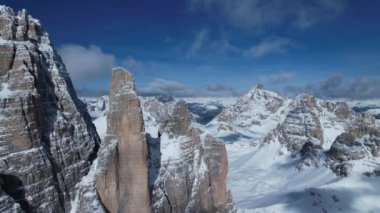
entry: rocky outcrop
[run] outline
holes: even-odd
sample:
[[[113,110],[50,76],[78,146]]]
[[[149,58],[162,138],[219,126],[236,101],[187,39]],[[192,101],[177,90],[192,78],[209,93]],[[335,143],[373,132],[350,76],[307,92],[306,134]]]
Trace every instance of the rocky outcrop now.
[[[1,104],[0,118],[0,176],[3,188],[0,199],[0,206],[11,204],[11,198],[25,211],[52,212],[62,212],[69,211],[71,207],[70,200],[74,193],[74,187],[87,172],[92,161],[95,157],[100,142],[95,129],[84,105],[77,97],[68,74],[63,63],[51,45],[47,34],[43,29],[39,21],[29,16],[25,10],[20,11],[16,14],[8,7],[0,6],[0,100]]]
[[[110,109],[107,119],[107,134],[103,143],[109,146],[107,157],[101,161],[103,169],[97,178],[96,183],[96,187],[101,201],[105,208],[110,212],[150,212],[150,197],[148,185],[148,149],[145,137],[143,118],[139,100],[135,92],[135,85],[131,75],[120,68],[113,69],[109,101],[110,99]]]
[[[321,122],[318,116],[318,106],[317,100],[314,96],[306,95],[299,95],[291,105],[291,109],[286,117],[286,118],[279,128],[282,136],[283,136],[281,142],[287,146],[288,150],[295,152],[299,152],[306,142],[313,143],[318,146],[322,146],[323,142],[323,131],[321,127]]]
[[[192,127],[191,118],[187,105],[184,101],[177,101],[168,120],[162,129],[162,134],[157,138],[148,137],[150,146],[150,155],[156,153],[156,155],[150,157],[151,161],[151,168],[156,168],[150,172],[157,172],[157,174],[151,174],[152,204],[153,212],[226,212],[232,209],[232,202],[229,194],[226,188],[226,182],[228,166],[226,149],[224,143],[209,136],[202,136],[199,130]],[[160,150],[160,155],[157,157],[157,151],[157,146]],[[160,163],[157,164],[158,157]]]
[[[374,124],[370,122],[372,119],[364,118],[360,118],[353,122],[348,130],[344,133],[338,136],[328,151],[329,163],[330,168],[339,176],[347,176],[350,172],[353,165],[350,163],[355,160],[367,159],[371,159],[376,158],[380,156],[380,133]]]

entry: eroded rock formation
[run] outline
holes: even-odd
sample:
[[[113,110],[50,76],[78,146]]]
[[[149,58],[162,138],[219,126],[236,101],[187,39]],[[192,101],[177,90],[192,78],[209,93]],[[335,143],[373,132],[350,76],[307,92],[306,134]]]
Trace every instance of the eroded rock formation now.
[[[115,143],[115,145],[108,151],[110,152],[105,162],[104,170],[97,179],[96,184],[101,201],[108,211],[113,212],[137,212],[142,213],[151,211],[150,204],[150,197],[148,185],[148,149],[145,135],[143,118],[139,100],[135,92],[135,85],[131,75],[120,68],[115,68],[113,71],[110,94],[110,109],[107,119],[107,134],[104,140],[105,144]]]
[[[154,212],[227,212],[233,208],[229,193],[226,187],[226,181],[228,168],[227,155],[224,143],[213,138],[209,135],[202,136],[199,130],[192,127],[190,114],[188,110],[187,105],[184,101],[172,102],[167,105],[175,105],[169,113],[169,120],[160,126],[162,134],[156,139],[148,137],[150,145],[150,154],[156,156],[151,156],[151,172],[157,172],[157,174],[151,174],[152,206]],[[160,156],[157,157],[157,153],[156,149],[160,149]],[[148,112],[151,115],[156,113]],[[157,158],[160,162],[158,165]]]

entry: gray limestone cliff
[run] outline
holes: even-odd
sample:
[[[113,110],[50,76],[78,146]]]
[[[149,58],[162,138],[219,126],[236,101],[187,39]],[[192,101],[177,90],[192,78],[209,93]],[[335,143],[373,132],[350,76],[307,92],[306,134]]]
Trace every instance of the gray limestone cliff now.
[[[28,212],[68,212],[71,207],[70,202],[74,194],[74,187],[82,177],[88,173],[91,163],[95,157],[100,141],[90,117],[84,105],[77,97],[70,78],[60,57],[51,45],[48,35],[43,29],[39,21],[33,18],[23,9],[17,13],[5,6],[0,6],[0,125],[0,177],[1,181],[0,208],[2,212],[13,212],[21,210]]]

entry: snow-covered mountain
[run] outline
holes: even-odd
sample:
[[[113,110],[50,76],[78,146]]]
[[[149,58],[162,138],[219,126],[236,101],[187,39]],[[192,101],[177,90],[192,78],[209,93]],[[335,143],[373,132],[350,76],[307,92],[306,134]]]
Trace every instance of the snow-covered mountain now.
[[[247,212],[375,212],[380,209],[380,205],[373,201],[380,197],[378,192],[380,188],[376,183],[379,178],[380,170],[378,122],[373,117],[354,110],[360,103],[345,102],[341,100],[331,101],[322,100],[307,94],[301,94],[292,99],[264,89],[262,86],[255,86],[245,95],[238,99],[228,98],[187,98],[189,111],[191,112],[193,125],[200,129],[205,134],[211,135],[224,141],[227,149],[229,166],[228,179],[228,187],[231,191],[233,199],[239,211]],[[165,123],[174,108],[176,101],[162,102],[153,97],[140,97],[144,110],[144,119],[148,125],[147,129],[152,135],[156,135],[163,131],[157,123]]]
[[[39,20],[35,19],[24,10],[16,12],[7,6],[0,5],[0,151],[0,212],[63,212],[70,209],[71,196],[75,191],[75,186],[87,173],[99,147],[100,140],[83,103],[78,99],[65,66],[50,41],[48,34],[43,28]]]
[[[254,88],[218,116],[208,124],[203,126],[202,130],[225,140],[229,159],[229,186],[237,206],[245,211],[262,212],[324,212],[364,212],[369,209],[378,209],[379,205],[375,203],[368,204],[365,208],[358,203],[350,203],[353,198],[369,202],[380,195],[371,191],[379,188],[374,185],[380,161],[377,152],[379,146],[377,132],[371,130],[378,128],[373,118],[356,112],[343,102],[334,102],[324,101],[307,94],[300,95],[293,99],[286,98],[266,90],[259,86]],[[350,134],[354,132],[361,132],[353,135],[347,141],[342,133]],[[369,188],[359,186],[364,184],[370,184]],[[350,185],[355,183],[359,187],[355,188]],[[347,152],[356,149],[355,153]],[[346,192],[353,193],[349,197]]]
[[[356,112],[361,113],[366,113],[373,116],[377,119],[380,119],[380,100],[378,99],[374,99],[370,100],[346,100],[347,104],[355,110]]]
[[[303,94],[290,98],[265,89],[260,85],[254,87],[245,95],[239,98],[186,98],[182,100],[167,96],[137,97],[133,76],[122,68],[113,69],[110,96],[78,98],[64,64],[54,49],[39,21],[22,10],[16,13],[10,7],[0,6],[0,212],[211,212],[380,212],[380,100],[322,100],[308,94]]]

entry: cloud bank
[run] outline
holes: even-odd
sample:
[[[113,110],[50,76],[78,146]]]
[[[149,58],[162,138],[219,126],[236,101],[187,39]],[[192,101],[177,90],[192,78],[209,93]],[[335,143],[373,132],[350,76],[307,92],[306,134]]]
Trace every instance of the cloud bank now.
[[[64,45],[59,48],[58,51],[62,58],[70,75],[73,80],[95,80],[103,78],[101,77],[109,76],[113,67],[117,65],[115,56],[114,55],[103,52],[100,47],[93,45],[86,47],[80,45],[72,44],[67,44],[69,45]]]
[[[185,58],[187,59],[200,58],[200,56],[208,56],[217,54],[220,55],[228,55],[232,54],[249,58],[259,59],[268,55],[275,54],[286,53],[290,49],[296,46],[295,42],[285,37],[274,36],[270,36],[266,37],[262,40],[248,48],[242,48],[231,44],[230,40],[226,37],[222,37],[214,40],[210,39],[210,32],[207,28],[203,28],[195,34],[193,41],[185,53]]]
[[[195,38],[190,47],[187,53],[186,54],[186,58],[190,58],[196,56],[199,51],[204,47],[204,43],[208,40],[209,33],[208,29],[204,28],[198,32],[196,33]]]
[[[259,81],[263,83],[268,83],[266,82],[273,84],[280,84],[293,80],[295,77],[294,73],[287,71],[282,71],[280,72],[267,75],[263,75],[259,77]]]
[[[140,95],[145,96],[164,95],[168,95],[178,97],[228,97],[241,95],[241,93],[232,87],[220,84],[213,84],[192,86],[186,85],[177,81],[168,80],[162,79],[156,79],[146,86],[141,88],[137,88],[137,93]]]
[[[220,0],[188,0],[190,10],[203,13],[209,16],[210,18],[219,20],[221,23],[242,29],[262,29],[270,26],[287,24],[301,29],[308,28],[320,22],[325,21],[338,14],[341,13],[344,8],[344,0],[316,0],[312,1],[294,0]]]
[[[287,87],[286,90],[290,92],[295,94],[303,92],[311,93],[323,98],[336,98],[359,99],[365,99],[380,98],[380,79],[378,78],[368,77],[364,76],[359,78],[353,79],[346,79],[343,77],[338,75],[336,76],[332,76],[319,83],[315,84],[309,84],[304,87]]]
[[[286,53],[288,48],[295,45],[290,41],[291,40],[287,38],[275,37],[269,37],[265,39],[262,42],[257,45],[253,46],[247,50],[244,51],[244,56],[248,57],[259,58],[274,53]]]

